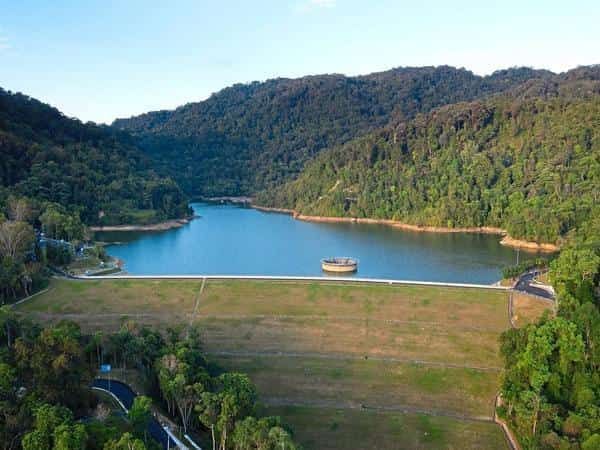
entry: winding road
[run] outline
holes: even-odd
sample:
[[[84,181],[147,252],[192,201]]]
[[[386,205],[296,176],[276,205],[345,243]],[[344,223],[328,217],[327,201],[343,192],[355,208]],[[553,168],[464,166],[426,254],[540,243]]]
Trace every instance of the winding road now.
[[[549,300],[554,300],[554,295],[549,291],[545,289],[535,285],[534,279],[538,272],[528,272],[520,276],[514,288],[517,291],[525,292],[525,293],[533,295]]]
[[[130,409],[137,394],[127,385],[119,381],[95,378],[91,387],[100,390],[109,392],[119,399],[122,405],[128,410]],[[171,449],[178,448],[178,444],[168,435],[156,418],[152,417],[148,425],[148,433],[165,449]]]

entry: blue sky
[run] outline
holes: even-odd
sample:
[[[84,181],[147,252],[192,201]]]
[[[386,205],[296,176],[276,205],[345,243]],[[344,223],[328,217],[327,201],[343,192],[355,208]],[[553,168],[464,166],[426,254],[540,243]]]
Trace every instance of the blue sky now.
[[[200,100],[233,83],[323,73],[363,74],[395,67],[450,64],[486,74],[500,68],[522,65],[561,71],[580,65],[600,63],[600,1],[513,0],[495,1],[390,1],[321,0],[237,1],[122,0],[118,1],[0,0],[0,86],[7,90],[23,92],[56,106],[68,115],[87,121],[110,122],[114,119]]]

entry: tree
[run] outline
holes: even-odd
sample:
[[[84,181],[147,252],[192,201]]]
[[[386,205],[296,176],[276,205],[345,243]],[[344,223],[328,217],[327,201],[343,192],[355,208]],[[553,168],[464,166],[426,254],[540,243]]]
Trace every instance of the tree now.
[[[67,424],[63,423],[54,430],[54,445],[53,450],[85,450],[88,436],[84,424]]]
[[[169,354],[164,356],[156,362],[156,369],[157,367],[159,385],[162,395],[167,404],[168,412],[174,414],[176,405],[176,386],[174,382],[174,378],[176,373],[179,362],[175,355]]]
[[[191,384],[187,384],[185,377],[181,374],[177,374],[174,380],[174,385],[175,399],[184,428],[184,432],[187,432],[194,408],[198,401],[201,395],[205,390],[203,383],[199,382]]]
[[[32,249],[34,241],[34,235],[32,227],[28,224],[24,222],[5,221],[0,223],[0,256],[10,258],[13,260],[18,260],[23,257],[25,251]]]
[[[9,398],[13,393],[15,388],[15,384],[17,380],[17,373],[15,368],[8,364],[0,361],[0,400]]]
[[[152,416],[151,409],[152,405],[152,401],[149,397],[143,396],[137,396],[134,400],[132,405],[128,413],[128,417],[136,434],[144,437],[144,442],[147,442],[147,428]]]
[[[35,422],[34,423],[34,430],[26,434],[22,441],[23,450],[55,450],[57,442],[64,446],[59,450],[75,449],[76,447],[68,447],[71,441],[77,441],[78,438],[85,437],[85,430],[82,435],[81,429],[68,429],[73,425],[72,420],[72,413],[66,408],[47,404],[43,404],[34,411]],[[84,449],[85,445],[78,448]]]
[[[236,423],[232,437],[232,441],[236,450],[248,450],[256,448],[263,448],[264,444],[260,438],[260,433],[258,429],[258,423],[256,419],[250,416]],[[262,442],[256,442],[260,440]]]
[[[600,449],[600,434],[593,434],[582,443],[581,448],[583,450],[596,450]]]
[[[90,345],[89,354],[95,354],[96,358],[96,364],[98,368],[102,363],[102,345],[104,338],[104,334],[100,331],[96,331],[91,337],[90,341]]]
[[[211,430],[212,445],[212,449],[216,450],[216,427],[219,419],[221,408],[221,400],[218,394],[210,392],[205,392],[201,394],[198,404],[194,407],[198,415],[200,423]]]
[[[62,322],[54,326],[44,329],[34,340],[30,342],[20,338],[15,342],[15,354],[17,365],[27,379],[34,381],[31,386],[39,396],[49,402],[60,403],[76,409],[82,406],[89,397],[89,392],[87,388],[92,378],[92,374],[86,360],[81,343],[81,333],[78,325],[71,322]]]
[[[594,294],[594,284],[600,272],[600,256],[591,248],[580,248],[570,247],[563,250],[558,258],[552,262],[551,266],[550,277],[551,281],[557,292],[557,297],[560,306],[571,312],[580,304],[584,301],[592,301]]]
[[[259,419],[249,416],[242,420],[237,422],[232,437],[232,441],[236,450],[271,449],[276,450],[295,450],[297,447],[293,442],[289,433],[280,426],[278,418],[272,417],[267,417]]]
[[[240,409],[235,396],[229,393],[225,393],[220,395],[220,412],[217,421],[217,428],[220,434],[220,443],[219,450],[225,450],[227,447],[229,436],[233,430],[236,422],[240,415]]]
[[[27,198],[23,197],[18,198],[16,197],[10,197],[8,203],[8,215],[10,220],[17,222],[26,222],[30,220],[32,212],[31,204]]]
[[[39,219],[42,224],[42,228],[49,237],[56,239],[63,239],[67,241],[78,240],[83,239],[85,232],[83,225],[78,214],[71,214],[64,212],[64,208],[56,204],[49,204],[44,212]]]
[[[233,372],[228,372],[218,376],[218,383],[220,384],[221,390],[224,394],[231,395],[234,400],[240,416],[252,415],[254,413],[254,409],[257,397],[256,388],[247,375]]]
[[[146,447],[142,441],[133,437],[130,433],[124,433],[119,440],[114,439],[106,443],[103,450],[146,450]]]
[[[4,305],[0,307],[0,326],[2,329],[6,339],[7,348],[12,347],[13,342],[13,338],[15,334],[15,330],[17,326],[17,320],[16,315],[14,311],[9,305]]]
[[[295,450],[299,447],[294,443],[290,434],[285,430],[278,426],[274,426],[269,431],[269,440],[272,450]]]
[[[506,411],[502,411],[514,427],[524,448],[594,448],[600,428],[600,406],[598,402],[600,395],[600,352],[598,348],[600,340],[600,291],[598,287],[598,275],[600,271],[600,248],[589,243],[594,241],[594,234],[587,230],[584,243],[574,238],[575,245],[563,249],[559,257],[551,263],[551,275],[560,305],[554,317],[547,315],[536,324],[532,324],[522,329],[512,330],[503,334],[501,348],[505,363],[505,372],[502,389],[503,397],[506,403]]]
[[[577,326],[583,338],[585,347],[585,359],[590,365],[595,372],[600,371],[600,312],[599,308],[595,306],[593,302],[586,302],[575,310],[572,319]]]
[[[191,366],[174,355],[166,355],[158,361],[159,375],[159,386],[170,411],[176,407],[182,422],[185,431],[186,433],[191,420],[194,409],[202,394],[206,389],[206,384],[209,378],[207,373],[202,369],[195,369]],[[181,349],[180,354],[183,358],[188,353],[185,349]]]

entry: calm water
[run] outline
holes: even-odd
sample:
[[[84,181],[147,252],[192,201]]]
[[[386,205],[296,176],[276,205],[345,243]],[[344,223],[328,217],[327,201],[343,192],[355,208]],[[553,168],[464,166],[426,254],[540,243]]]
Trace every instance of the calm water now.
[[[141,232],[97,233],[96,239],[121,243],[108,246],[109,253],[125,261],[125,268],[130,274],[151,275],[176,274],[263,275],[321,276],[320,259],[329,256],[352,256],[360,259],[358,276],[362,277],[451,282],[492,283],[499,280],[502,266],[515,263],[516,251],[499,245],[499,236],[471,234],[441,234],[408,232],[377,225],[309,223],[295,220],[287,215],[263,212],[231,205],[214,205],[199,203],[191,205],[200,218],[181,228],[162,232]]]

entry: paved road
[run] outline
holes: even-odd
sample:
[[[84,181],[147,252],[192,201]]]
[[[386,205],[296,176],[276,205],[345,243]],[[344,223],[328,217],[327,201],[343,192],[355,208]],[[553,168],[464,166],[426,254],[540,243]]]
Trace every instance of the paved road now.
[[[95,379],[92,385],[92,387],[100,388],[111,392],[119,399],[128,410],[130,409],[137,394],[127,385],[118,381],[103,379]],[[177,448],[175,443],[171,440],[169,448],[169,441],[170,439],[160,424],[155,418],[151,418],[148,428],[149,435],[161,444],[164,449],[173,448]]]
[[[550,300],[554,300],[554,296],[548,291],[539,287],[537,287],[533,284],[533,280],[536,274],[535,272],[528,272],[521,276],[515,287],[515,290],[520,291],[531,294]]]

